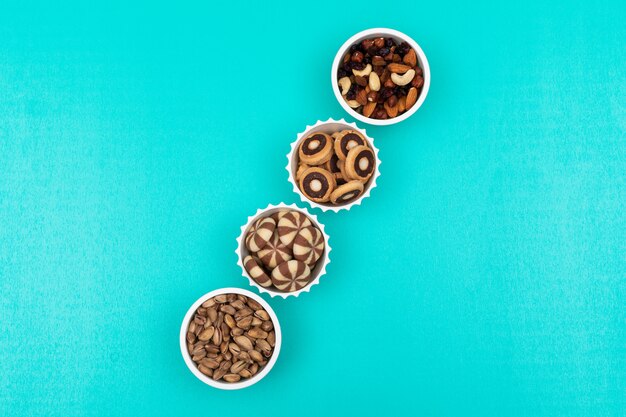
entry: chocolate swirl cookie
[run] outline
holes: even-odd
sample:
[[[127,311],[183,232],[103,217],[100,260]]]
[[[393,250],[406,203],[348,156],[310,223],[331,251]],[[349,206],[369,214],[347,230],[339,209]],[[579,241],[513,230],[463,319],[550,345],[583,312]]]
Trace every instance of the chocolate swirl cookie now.
[[[330,197],[330,201],[334,204],[343,204],[348,203],[354,200],[360,196],[363,192],[364,186],[362,182],[358,180],[353,180],[338,186],[333,192]]]
[[[300,189],[305,196],[311,200],[317,202],[326,202],[330,200],[330,195],[336,186],[336,181],[334,176],[328,171],[324,169],[316,167],[311,167],[302,174],[299,183]]]
[[[334,149],[335,153],[340,160],[345,160],[347,157],[349,151],[353,148],[357,146],[365,146],[366,142],[359,132],[352,130],[344,130],[338,134],[335,140],[334,145]]]
[[[309,282],[311,278],[311,271],[308,265],[301,261],[295,260],[290,260],[279,265],[272,271],[272,275],[271,277],[274,287],[280,291],[287,292],[292,292],[297,291],[305,287]]]
[[[253,252],[257,252],[265,246],[272,236],[276,226],[275,220],[270,217],[264,217],[256,221],[247,233],[245,240],[246,247]]]
[[[348,178],[364,182],[368,180],[374,172],[376,161],[375,156],[372,150],[366,146],[356,146],[349,151],[344,164],[344,172]]]
[[[291,260],[293,256],[291,250],[285,246],[279,238],[278,234],[274,233],[273,237],[268,242],[257,254],[260,259],[267,268],[271,270],[281,263]]]
[[[299,158],[302,163],[310,165],[320,165],[329,160],[333,152],[333,142],[330,136],[322,132],[318,132],[310,135],[301,142],[299,148]]]
[[[314,266],[321,256],[324,251],[325,245],[323,234],[316,228],[312,227],[308,227],[300,230],[300,231],[296,236],[294,240],[293,252],[294,258],[303,262],[312,267]]]
[[[252,256],[248,255],[244,259],[243,263],[246,270],[252,279],[256,282],[263,287],[268,287],[272,285],[272,281],[261,265],[261,262],[256,258]]]
[[[312,224],[308,217],[301,213],[296,211],[290,211],[280,219],[277,228],[277,233],[282,243],[288,248],[292,248],[296,234],[303,228],[311,226]]]

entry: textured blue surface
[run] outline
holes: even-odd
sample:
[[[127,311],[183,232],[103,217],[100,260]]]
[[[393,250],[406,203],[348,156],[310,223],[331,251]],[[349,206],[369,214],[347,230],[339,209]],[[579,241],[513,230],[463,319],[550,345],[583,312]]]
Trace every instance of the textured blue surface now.
[[[523,2],[363,2],[315,2],[308,5],[108,2],[100,4],[50,5],[2,2],[0,14],[0,416],[331,415],[626,416],[626,35],[624,2]],[[221,392],[199,383],[185,367],[178,350],[179,323],[190,304],[206,291],[225,286],[247,286],[235,263],[235,238],[248,215],[271,202],[299,202],[286,179],[285,156],[296,134],[318,119],[345,117],[329,86],[329,71],[336,49],[356,31],[382,25],[409,33],[429,55],[433,78],[430,95],[416,115],[400,125],[368,129],[380,149],[382,176],[370,199],[346,214],[320,213],[331,237],[333,261],[320,285],[298,299],[269,299],[281,320],[285,341],[276,367],[264,381],[242,392]]]

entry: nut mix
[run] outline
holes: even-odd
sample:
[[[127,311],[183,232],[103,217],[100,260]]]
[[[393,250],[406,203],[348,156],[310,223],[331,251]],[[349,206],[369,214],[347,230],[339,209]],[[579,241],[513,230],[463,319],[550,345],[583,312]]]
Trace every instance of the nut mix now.
[[[207,300],[197,310],[188,326],[186,338],[188,352],[199,371],[217,381],[232,383],[252,377],[266,365],[274,350],[276,336],[274,326],[268,313],[258,302],[243,295],[233,294],[221,294]]]
[[[244,243],[250,254],[243,259],[243,264],[250,277],[258,284],[265,288],[270,288],[280,292],[292,292],[300,290],[310,283],[312,276],[312,271],[320,260],[325,249],[325,242],[323,234],[311,221],[307,216],[300,212],[293,210],[282,209],[272,214],[257,219],[248,230],[244,238]]]
[[[379,37],[364,40],[350,47],[338,69],[337,76],[337,82],[342,95],[349,106],[359,113],[368,118],[381,119],[393,118],[409,110],[416,102],[421,92],[424,81],[422,68],[418,64],[416,52],[407,42],[397,43],[394,39]]]
[[[298,166],[295,177],[301,192],[311,201],[336,205],[346,204],[358,198],[363,192],[367,183],[375,170],[376,164],[376,159],[373,151],[362,134],[354,130],[343,130],[330,135],[320,132],[311,134],[302,140],[298,146]]]

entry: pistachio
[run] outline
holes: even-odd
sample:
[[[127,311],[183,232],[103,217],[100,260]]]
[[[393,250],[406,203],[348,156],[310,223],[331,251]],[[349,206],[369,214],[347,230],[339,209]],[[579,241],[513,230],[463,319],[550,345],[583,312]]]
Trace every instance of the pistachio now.
[[[234,337],[235,342],[243,349],[248,350],[254,349],[253,348],[252,343],[249,338],[243,335]]]
[[[186,337],[186,342],[188,353],[200,372],[209,377],[227,382],[236,382],[242,379],[249,378],[256,374],[261,367],[266,365],[273,352],[275,334],[274,327],[269,315],[259,303],[244,296],[235,294],[222,294],[204,302],[196,311],[188,326]]]

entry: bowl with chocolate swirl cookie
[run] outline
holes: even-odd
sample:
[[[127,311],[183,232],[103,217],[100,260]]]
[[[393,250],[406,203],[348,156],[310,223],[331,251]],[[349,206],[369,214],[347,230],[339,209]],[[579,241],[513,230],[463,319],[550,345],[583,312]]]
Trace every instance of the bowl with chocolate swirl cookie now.
[[[379,169],[380,161],[378,157],[378,150],[374,145],[373,139],[368,136],[365,130],[360,128],[354,123],[348,123],[344,119],[336,120],[330,119],[324,122],[319,121],[298,134],[297,139],[292,143],[286,168],[294,191],[299,195],[302,201],[324,211],[334,211],[347,210],[356,205],[360,205],[376,186],[377,179],[380,174]]]
[[[247,278],[250,285],[257,288],[260,292],[285,298],[307,292],[316,284],[325,273],[330,260],[329,255],[331,248],[328,242],[329,238],[316,216],[297,206],[281,203],[277,205],[269,205],[263,209],[258,209],[256,213],[248,218],[247,223],[242,226],[240,235],[237,239],[236,253],[243,277]]]

